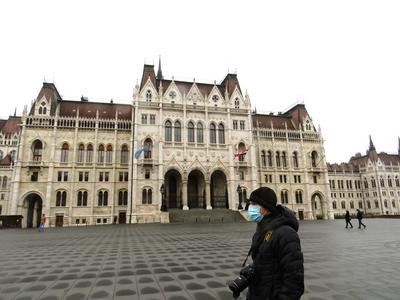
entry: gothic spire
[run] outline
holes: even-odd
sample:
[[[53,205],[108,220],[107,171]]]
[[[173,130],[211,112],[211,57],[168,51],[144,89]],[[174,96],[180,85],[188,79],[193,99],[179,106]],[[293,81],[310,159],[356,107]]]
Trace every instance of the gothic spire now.
[[[369,135],[370,142],[369,147],[369,151],[376,151],[375,147],[372,140],[371,135]]]
[[[157,76],[157,80],[162,80],[164,79],[162,74],[161,65],[161,54],[159,57],[159,62]]]

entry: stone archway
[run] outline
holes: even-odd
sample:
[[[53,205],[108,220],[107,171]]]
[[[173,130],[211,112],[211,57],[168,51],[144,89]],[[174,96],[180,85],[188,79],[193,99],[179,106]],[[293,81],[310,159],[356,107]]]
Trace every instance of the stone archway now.
[[[39,227],[40,223],[40,219],[42,214],[43,203],[42,199],[39,195],[35,193],[30,193],[32,194],[27,195],[24,200],[23,203],[23,215],[25,220],[23,222],[26,228],[35,228]]]
[[[227,182],[226,175],[221,170],[217,170],[212,173],[211,178],[211,206],[214,208],[229,208],[228,194],[227,187]]]
[[[326,208],[323,196],[320,192],[314,192],[311,197],[311,205],[312,215],[314,220],[319,219],[326,219],[327,217],[326,212]]]
[[[165,197],[166,203],[168,208],[182,208],[182,177],[180,173],[176,170],[172,169],[168,171],[167,172],[164,177],[165,189]]]
[[[201,171],[197,170],[194,170],[189,173],[188,178],[187,191],[188,201],[188,205],[189,209],[198,208],[205,208],[206,203],[205,202],[205,180],[204,175]]]

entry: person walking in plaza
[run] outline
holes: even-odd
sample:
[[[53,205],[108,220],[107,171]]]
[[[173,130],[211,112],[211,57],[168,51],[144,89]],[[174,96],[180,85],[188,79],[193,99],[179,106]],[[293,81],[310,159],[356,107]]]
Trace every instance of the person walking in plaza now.
[[[364,229],[365,227],[366,229],[366,225],[362,223],[363,213],[361,210],[357,209],[357,218],[359,223],[359,227],[358,227],[360,230],[362,225]]]
[[[353,226],[351,222],[350,223],[351,219],[350,214],[348,210],[346,210],[345,218],[346,222],[346,227],[347,229],[349,224],[351,227],[349,228],[353,228]]]
[[[299,223],[292,211],[285,207],[277,204],[277,198],[275,192],[271,189],[267,187],[260,187],[252,192],[249,198],[250,204],[248,210],[250,220],[257,222],[257,228],[252,240],[252,244],[249,253],[253,260],[253,265],[254,275],[249,283],[247,299],[252,300],[279,299],[296,300],[300,298],[304,292],[304,276],[303,255],[301,249],[300,240],[297,232],[299,227]]]
[[[39,232],[44,232],[44,228],[46,220],[46,215],[43,213],[41,216],[39,228]]]

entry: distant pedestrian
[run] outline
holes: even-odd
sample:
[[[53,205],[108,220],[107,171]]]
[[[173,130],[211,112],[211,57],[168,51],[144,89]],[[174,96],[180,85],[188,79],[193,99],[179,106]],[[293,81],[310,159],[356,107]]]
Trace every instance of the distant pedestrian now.
[[[44,232],[44,228],[46,220],[46,215],[43,213],[40,220],[39,231],[40,232]]]
[[[350,214],[348,210],[346,210],[345,218],[346,222],[346,227],[347,229],[349,224],[351,227],[352,229],[353,227],[353,226],[351,222],[350,223],[351,219]]]
[[[364,212],[358,209],[357,210],[357,218],[359,223],[359,227],[358,227],[360,230],[362,225],[364,229],[365,227],[366,229],[366,225],[362,223],[363,213]]]

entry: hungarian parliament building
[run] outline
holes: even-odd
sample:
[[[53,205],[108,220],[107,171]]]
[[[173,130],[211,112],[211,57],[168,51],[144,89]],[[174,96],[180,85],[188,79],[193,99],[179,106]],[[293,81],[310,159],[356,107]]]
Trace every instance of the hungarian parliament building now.
[[[21,117],[15,115],[0,121],[0,215],[23,215],[22,227],[36,227],[43,212],[47,217],[46,226],[94,225],[98,224],[168,222],[170,210],[215,209],[243,210],[250,192],[261,186],[268,186],[276,192],[280,204],[289,207],[300,220],[329,219],[344,215],[347,210],[354,214],[358,208],[368,214],[391,215],[400,213],[400,140],[398,154],[378,153],[370,137],[368,151],[363,155],[357,152],[347,163],[327,164],[322,133],[315,126],[304,105],[300,103],[281,113],[260,114],[252,108],[249,96],[243,92],[236,74],[229,73],[220,83],[206,83],[164,79],[160,65],[156,73],[153,65],[144,65],[141,81],[135,87],[131,104],[95,102],[82,96],[80,101],[64,100],[53,83],[44,83],[31,107],[25,107]]]

